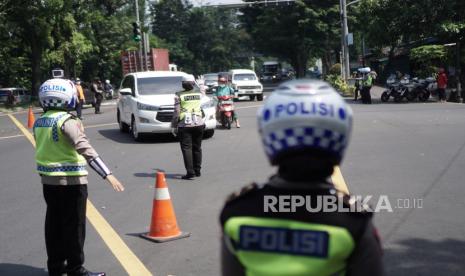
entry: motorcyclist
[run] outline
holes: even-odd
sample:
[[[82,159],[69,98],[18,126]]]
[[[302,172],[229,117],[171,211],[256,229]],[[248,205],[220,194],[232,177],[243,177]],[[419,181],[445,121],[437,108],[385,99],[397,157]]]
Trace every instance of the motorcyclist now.
[[[225,77],[221,76],[218,79],[218,86],[213,94],[216,98],[223,96],[230,96],[234,97],[235,93],[234,89],[227,85],[227,81]],[[240,125],[239,120],[237,116],[237,112],[235,110],[233,113],[233,119],[235,122],[237,128],[240,128]],[[218,109],[217,107],[217,111],[218,113]]]
[[[258,114],[258,129],[265,152],[271,164],[279,167],[277,173],[264,185],[251,184],[229,197],[220,217],[223,232],[222,245],[222,275],[236,275],[273,276],[292,275],[296,276],[323,275],[375,276],[383,274],[381,258],[382,252],[375,228],[372,223],[372,213],[361,209],[350,212],[320,209],[314,212],[307,211],[307,203],[315,209],[315,203],[324,196],[346,207],[354,203],[345,196],[327,179],[332,175],[334,167],[340,164],[348,144],[352,127],[352,110],[328,83],[317,80],[294,80],[283,83],[269,96]],[[294,208],[286,204],[277,204],[282,200],[293,196],[299,196],[306,199],[305,206]],[[269,197],[273,197],[275,212],[265,208],[270,202]],[[279,211],[282,207],[291,211]]]

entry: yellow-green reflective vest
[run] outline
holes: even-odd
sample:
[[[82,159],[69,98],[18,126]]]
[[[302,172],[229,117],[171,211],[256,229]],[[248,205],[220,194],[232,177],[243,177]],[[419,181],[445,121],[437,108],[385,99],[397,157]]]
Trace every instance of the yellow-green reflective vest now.
[[[363,86],[367,87],[371,87],[373,82],[373,79],[371,75],[369,73],[363,81]]]
[[[202,93],[192,90],[188,91],[182,92],[178,94],[180,99],[180,115],[179,117],[180,121],[184,120],[186,113],[190,113],[197,116],[202,117],[201,106],[201,94]]]
[[[66,138],[62,132],[61,128],[64,122],[72,116],[72,115],[62,111],[55,111],[48,111],[35,122],[33,131],[35,136],[36,144],[36,152],[35,156],[37,165],[37,172],[42,175],[53,176],[83,176],[88,175],[86,168],[86,160],[76,151],[71,143]]]
[[[346,263],[355,246],[355,242],[348,230],[342,227],[282,219],[276,219],[252,217],[232,217],[226,221],[224,228],[225,235],[231,240],[230,248],[244,267],[247,276],[277,276],[288,275],[292,276],[333,275],[345,275]]]

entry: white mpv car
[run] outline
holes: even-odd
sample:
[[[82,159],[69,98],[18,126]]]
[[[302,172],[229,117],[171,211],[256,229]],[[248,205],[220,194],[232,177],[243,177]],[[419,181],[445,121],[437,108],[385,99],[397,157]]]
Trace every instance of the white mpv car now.
[[[254,71],[246,69],[233,69],[228,72],[229,77],[233,88],[236,92],[237,96],[241,97],[242,96],[249,96],[252,102],[256,97],[258,101],[263,101],[263,85],[259,81]]]
[[[183,72],[165,71],[152,71],[148,72],[142,72],[130,73],[125,76],[121,83],[119,91],[119,97],[117,105],[117,119],[121,132],[130,132],[135,140],[140,140],[141,136],[146,133],[171,133],[171,122],[174,110],[174,101],[175,93],[183,90],[182,85],[182,77],[188,74]],[[204,137],[208,138],[213,136],[216,125],[215,110],[215,106],[213,100],[207,96],[202,96],[202,108],[205,114],[205,121],[206,127]]]

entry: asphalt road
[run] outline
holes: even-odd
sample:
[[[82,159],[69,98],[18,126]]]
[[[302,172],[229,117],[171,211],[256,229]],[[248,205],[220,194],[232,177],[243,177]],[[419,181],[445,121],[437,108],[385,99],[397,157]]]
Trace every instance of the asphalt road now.
[[[256,129],[256,111],[261,102],[241,102],[237,104],[241,125],[240,129],[225,130],[217,129],[213,138],[204,140],[203,147],[204,157],[202,177],[191,181],[178,179],[185,173],[178,143],[171,136],[152,137],[141,143],[134,142],[128,134],[120,133],[115,122],[115,105],[104,106],[102,115],[94,115],[91,109],[84,109],[86,132],[95,148],[126,187],[125,193],[116,193],[94,173],[90,174],[89,199],[135,255],[153,275],[219,275],[219,231],[218,216],[226,195],[253,181],[262,182],[275,171],[266,161]],[[463,175],[465,164],[465,105],[431,103],[381,104],[377,102],[369,106],[351,102],[355,116],[352,142],[341,169],[351,194],[373,196],[372,205],[381,196],[387,196],[394,212],[383,211],[375,215],[375,222],[380,232],[385,250],[384,258],[388,275],[462,275],[465,270],[463,255],[465,248],[465,194]],[[45,206],[39,178],[34,171],[34,151],[32,145],[22,134],[9,117],[0,114],[0,275],[45,275],[46,257],[43,234],[43,226]],[[152,243],[136,236],[149,228],[154,189],[155,173],[159,169],[165,171],[178,222],[182,230],[193,233],[189,238],[161,244]],[[92,225],[88,223],[86,246],[86,265],[89,269],[106,271],[110,275],[126,275],[124,268],[110,250]],[[23,124],[27,123],[26,113],[13,115]],[[399,208],[415,204],[422,202],[422,208]]]

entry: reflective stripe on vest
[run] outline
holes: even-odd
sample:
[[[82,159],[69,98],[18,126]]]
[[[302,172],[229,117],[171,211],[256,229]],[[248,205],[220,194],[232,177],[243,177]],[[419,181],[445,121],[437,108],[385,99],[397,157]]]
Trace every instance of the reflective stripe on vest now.
[[[39,174],[51,176],[84,176],[88,174],[86,167],[86,161],[74,148],[65,137],[61,129],[64,122],[72,116],[64,111],[48,111],[34,123],[34,129],[33,129],[36,141],[36,153],[37,171]]]
[[[342,227],[289,220],[252,217],[232,217],[225,222],[224,229],[225,234],[232,243],[232,250],[245,269],[247,276],[303,275],[307,276],[316,275],[345,275],[346,261],[354,249],[355,243],[349,231]]]
[[[201,109],[201,93],[197,92],[190,90],[192,91],[189,91],[183,92],[179,94],[180,100],[180,115],[179,117],[181,121],[183,120],[186,115],[186,113],[190,113],[197,116],[201,117],[202,116]]]

